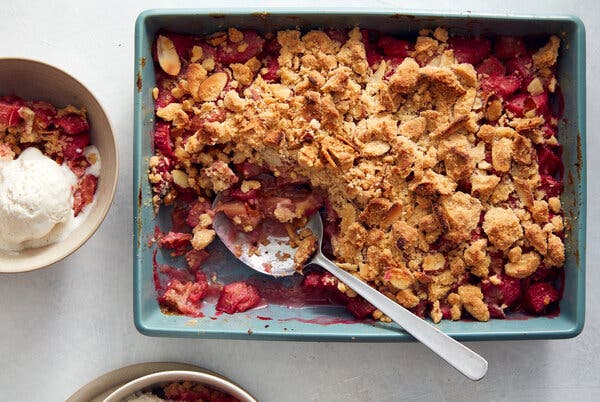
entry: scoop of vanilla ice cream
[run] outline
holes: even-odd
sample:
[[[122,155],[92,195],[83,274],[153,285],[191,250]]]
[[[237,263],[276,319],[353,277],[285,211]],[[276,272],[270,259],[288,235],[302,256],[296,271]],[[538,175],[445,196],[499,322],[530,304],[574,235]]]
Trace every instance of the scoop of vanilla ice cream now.
[[[60,165],[40,152],[37,148],[31,147],[24,150],[17,159],[6,161],[0,161],[0,220],[1,224],[0,237],[0,249],[9,250],[18,250],[22,248],[22,243],[31,240],[40,239],[47,235],[58,224],[66,222],[73,216],[73,204],[72,187],[76,185],[77,179],[68,167]]]

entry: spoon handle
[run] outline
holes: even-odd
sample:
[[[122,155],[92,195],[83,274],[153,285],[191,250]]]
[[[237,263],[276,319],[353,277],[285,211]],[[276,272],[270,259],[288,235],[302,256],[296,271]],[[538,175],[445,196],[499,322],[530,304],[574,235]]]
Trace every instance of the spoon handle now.
[[[488,363],[484,358],[465,346],[439,330],[435,327],[387,297],[351,274],[340,268],[320,253],[317,253],[312,261],[328,271],[376,307],[410,334],[471,380],[479,380],[487,373]]]

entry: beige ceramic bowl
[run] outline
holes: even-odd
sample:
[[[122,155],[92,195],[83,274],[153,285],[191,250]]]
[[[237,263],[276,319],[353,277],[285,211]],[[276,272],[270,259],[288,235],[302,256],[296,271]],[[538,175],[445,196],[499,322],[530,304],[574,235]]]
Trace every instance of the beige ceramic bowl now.
[[[150,374],[136,379],[127,383],[116,390],[107,397],[103,402],[122,402],[135,393],[141,391],[145,391],[153,387],[159,386],[176,381],[189,381],[199,383],[226,393],[236,398],[242,402],[257,402],[257,400],[240,387],[225,378],[213,373],[178,370],[176,371],[164,371]]]
[[[9,58],[0,58],[0,95],[14,94],[28,100],[41,100],[49,102],[58,107],[63,107],[69,104],[76,106],[83,106],[87,109],[90,127],[91,143],[98,148],[101,159],[101,169],[96,196],[96,204],[85,222],[70,234],[65,240],[40,248],[24,250],[16,254],[8,254],[0,252],[0,273],[24,272],[48,266],[68,256],[80,247],[98,228],[109,210],[116,188],[118,169],[118,157],[116,144],[108,117],[97,100],[87,88],[68,74],[47,64],[32,60]]]

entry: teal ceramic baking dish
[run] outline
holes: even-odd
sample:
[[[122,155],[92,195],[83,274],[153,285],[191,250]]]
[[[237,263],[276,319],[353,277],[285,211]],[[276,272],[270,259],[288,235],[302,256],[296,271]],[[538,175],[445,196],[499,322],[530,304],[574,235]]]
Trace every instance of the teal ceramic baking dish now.
[[[218,316],[210,305],[206,306],[204,318],[191,319],[187,317],[162,314],[157,304],[152,271],[153,250],[147,243],[157,225],[162,225],[162,216],[155,217],[151,203],[151,192],[146,176],[148,161],[152,153],[151,135],[154,121],[152,89],[155,85],[154,67],[152,62],[151,45],[157,31],[163,29],[185,33],[211,33],[231,26],[268,31],[290,28],[346,28],[358,25],[393,34],[413,33],[423,28],[444,27],[458,34],[487,34],[520,35],[553,33],[561,36],[563,42],[559,74],[565,101],[564,119],[560,121],[559,134],[564,147],[565,189],[562,199],[569,223],[567,240],[566,283],[559,316],[497,320],[485,323],[461,321],[443,321],[438,328],[454,337],[463,340],[535,339],[568,338],[578,335],[583,330],[585,310],[586,181],[585,148],[585,29],[580,19],[570,16],[528,15],[497,15],[462,13],[409,12],[390,9],[321,9],[317,10],[291,9],[237,9],[229,10],[190,9],[186,10],[148,10],[138,16],[135,29],[134,158],[134,216],[134,307],[135,325],[141,333],[152,336],[289,340],[404,341],[413,339],[396,325],[353,321],[346,309],[331,307],[311,307],[296,309],[272,305],[258,311]],[[220,274],[222,278],[246,278],[250,270],[230,259],[224,251],[215,261],[209,261],[206,270],[221,269]],[[158,253],[159,262],[166,258]],[[217,245],[216,255],[222,251]]]

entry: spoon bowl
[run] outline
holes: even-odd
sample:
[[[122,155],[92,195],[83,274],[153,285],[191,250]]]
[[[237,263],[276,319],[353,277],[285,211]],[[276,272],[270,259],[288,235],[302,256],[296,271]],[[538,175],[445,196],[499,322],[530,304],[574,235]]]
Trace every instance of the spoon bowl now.
[[[297,272],[294,265],[293,256],[296,250],[289,244],[289,237],[282,225],[268,225],[267,230],[270,233],[264,233],[264,241],[257,242],[253,235],[241,231],[222,211],[215,214],[213,221],[213,228],[223,243],[238,259],[251,268],[261,273],[277,277],[291,276]],[[218,205],[219,195],[213,205]],[[289,258],[283,258],[286,256],[292,256]],[[308,226],[312,231],[312,226]],[[312,223],[312,219],[308,222]]]

